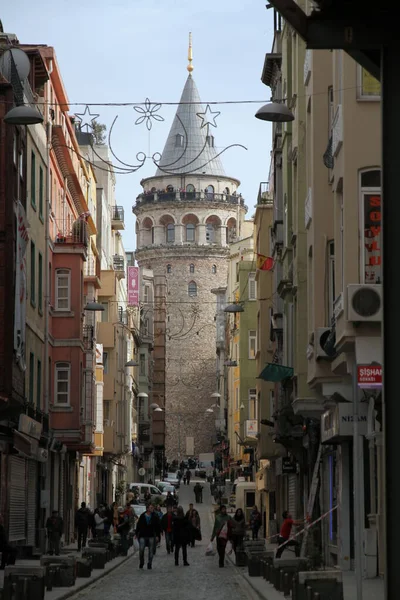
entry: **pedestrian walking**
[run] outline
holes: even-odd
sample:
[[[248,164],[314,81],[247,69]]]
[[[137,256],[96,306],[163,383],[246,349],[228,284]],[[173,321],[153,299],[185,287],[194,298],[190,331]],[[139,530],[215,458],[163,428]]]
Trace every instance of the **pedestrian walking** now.
[[[52,510],[52,516],[47,519],[46,526],[48,541],[48,554],[53,555],[53,552],[56,556],[60,556],[60,543],[61,537],[63,533],[63,519],[59,515],[57,510]]]
[[[280,534],[278,537],[278,544],[280,547],[283,543],[285,545],[277,549],[276,558],[281,558],[282,552],[290,546],[294,547],[296,557],[300,557],[300,545],[298,541],[294,539],[290,540],[291,529],[293,525],[298,526],[303,524],[303,521],[295,520],[292,519],[292,515],[287,511],[284,511],[282,515],[283,519],[284,519],[280,530]]]
[[[153,552],[155,540],[157,541],[160,537],[161,531],[160,522],[157,516],[154,512],[154,507],[152,503],[148,503],[146,507],[146,511],[140,515],[136,528],[136,535],[139,541],[139,551],[140,561],[139,568],[143,570],[145,558],[145,548],[148,547],[148,559],[147,568],[152,569]]]
[[[186,474],[186,479],[187,485],[190,485],[191,473],[191,472],[188,468],[186,472],[185,476]]]
[[[172,494],[168,490],[167,496],[165,500],[165,505],[167,509],[169,506],[173,507],[175,503],[175,500]]]
[[[78,546],[78,552],[80,552],[82,548],[86,546],[89,525],[90,521],[91,514],[85,503],[86,502],[82,502],[80,508],[76,511],[75,518],[75,526],[77,534]]]
[[[16,552],[16,548],[11,547],[8,542],[7,539],[2,515],[0,515],[0,542],[1,562],[0,569],[4,570],[6,566],[15,564],[17,551]]]
[[[202,536],[201,535],[201,523],[199,514],[197,510],[193,508],[190,520],[191,527],[190,530],[191,537],[190,542],[191,547],[195,547],[195,542],[196,540],[200,541]]]
[[[238,508],[236,511],[232,521],[232,533],[231,531],[232,539],[232,543],[233,549],[236,555],[237,550],[242,548],[244,536],[246,531],[246,526],[245,517],[242,509]]]
[[[225,554],[227,542],[231,539],[232,523],[231,517],[227,514],[225,505],[221,505],[219,510],[219,514],[216,516],[213,530],[211,538],[211,543],[216,537],[217,545],[217,550],[219,558],[219,567],[221,568],[225,566]]]
[[[172,524],[174,516],[172,512],[172,506],[167,506],[167,513],[162,516],[161,523],[161,528],[165,535],[167,553],[169,554],[173,551],[174,547],[173,536],[173,531]]]
[[[194,490],[194,491],[196,503],[202,503],[202,498],[203,486],[198,482],[197,481],[193,488]]]
[[[188,519],[185,515],[182,506],[178,506],[176,515],[173,519],[172,523],[174,544],[175,546],[175,566],[179,566],[179,551],[182,547],[182,552],[183,562],[184,566],[189,566],[187,559],[187,546],[190,541],[190,524]]]
[[[257,507],[255,505],[250,514],[250,526],[252,533],[252,539],[257,541],[258,537],[258,532],[261,526],[262,522],[262,518],[261,514]]]
[[[120,536],[122,553],[123,556],[126,556],[128,552],[128,535],[130,528],[129,514],[127,512],[123,507],[118,507],[118,523],[116,528],[117,532]]]

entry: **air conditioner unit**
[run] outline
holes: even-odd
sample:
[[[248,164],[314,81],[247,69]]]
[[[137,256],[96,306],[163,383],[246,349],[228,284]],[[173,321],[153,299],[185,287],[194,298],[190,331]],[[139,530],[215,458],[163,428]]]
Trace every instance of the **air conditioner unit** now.
[[[380,284],[349,284],[347,287],[347,320],[353,322],[381,322],[383,314],[382,287]]]
[[[314,344],[316,356],[317,360],[319,358],[331,359],[336,356],[335,343],[335,336],[334,332],[331,328],[323,327],[319,327],[316,331],[314,337]]]

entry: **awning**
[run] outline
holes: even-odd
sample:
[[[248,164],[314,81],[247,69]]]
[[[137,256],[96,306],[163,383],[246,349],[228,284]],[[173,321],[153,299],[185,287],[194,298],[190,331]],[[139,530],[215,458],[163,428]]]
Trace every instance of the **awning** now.
[[[267,363],[263,370],[258,377],[258,379],[263,379],[264,381],[279,382],[284,380],[293,376],[293,368],[281,365],[274,363]]]

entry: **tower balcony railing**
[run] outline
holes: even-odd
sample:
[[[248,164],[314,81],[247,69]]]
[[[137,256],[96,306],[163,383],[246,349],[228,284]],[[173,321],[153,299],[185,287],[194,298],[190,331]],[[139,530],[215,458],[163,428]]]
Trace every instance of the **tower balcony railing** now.
[[[228,194],[203,191],[181,191],[176,190],[172,191],[167,191],[145,192],[137,196],[136,203],[136,209],[145,204],[153,203],[190,201],[197,202],[213,202],[237,205],[247,208],[243,197],[239,194]]]

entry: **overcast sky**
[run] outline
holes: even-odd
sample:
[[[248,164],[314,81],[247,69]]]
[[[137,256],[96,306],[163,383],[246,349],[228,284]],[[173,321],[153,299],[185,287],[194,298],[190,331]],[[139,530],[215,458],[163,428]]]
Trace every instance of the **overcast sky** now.
[[[265,10],[266,0],[203,0],[197,3],[189,0],[80,0],[37,0],[33,3],[24,0],[3,4],[0,15],[5,32],[16,33],[21,43],[36,43],[54,46],[73,114],[86,110],[71,103],[97,104],[143,102],[147,97],[153,102],[178,102],[186,79],[188,32],[193,33],[193,75],[203,101],[258,100],[260,104],[219,105],[211,109],[221,111],[214,134],[216,147],[222,149],[230,144],[239,143],[247,147],[247,151],[237,148],[227,150],[222,157],[226,173],[241,180],[241,191],[252,215],[260,182],[268,179],[271,142],[271,127],[253,117],[260,105],[270,99],[270,91],[260,80],[265,53],[271,51],[273,36],[272,10]],[[163,105],[158,112],[166,121],[154,122],[149,136],[144,124],[135,127],[134,122],[139,115],[130,107],[100,107],[90,107],[91,113],[99,113],[98,120],[110,126],[114,117],[119,116],[111,139],[114,152],[124,162],[136,165],[136,154],[162,151],[177,107]],[[155,165],[149,160],[135,174],[117,176],[117,203],[125,206],[125,224],[124,241],[126,249],[134,249],[134,217],[131,212],[136,196],[141,191],[140,180],[155,173]]]

